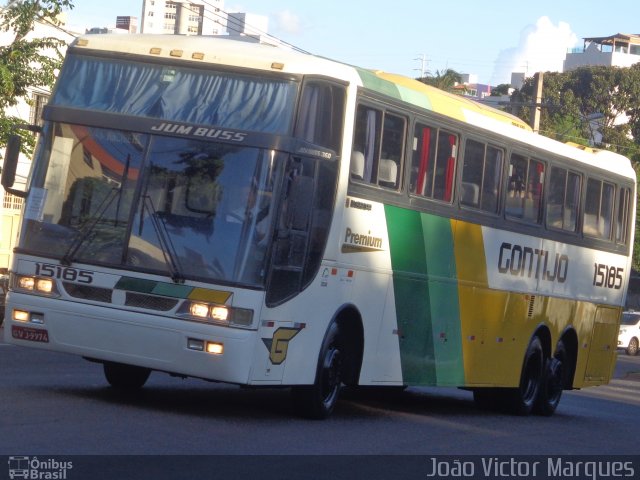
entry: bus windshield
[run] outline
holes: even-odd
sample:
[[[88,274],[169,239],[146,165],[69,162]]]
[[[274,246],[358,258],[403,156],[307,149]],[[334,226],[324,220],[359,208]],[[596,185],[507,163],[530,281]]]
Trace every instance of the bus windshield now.
[[[243,284],[257,287],[264,286],[265,262],[275,210],[272,201],[284,155],[268,149],[205,141],[152,135],[59,123],[47,125],[38,166],[33,177],[20,247],[24,252],[61,259],[63,263],[80,262],[170,275],[174,280],[195,279]]]

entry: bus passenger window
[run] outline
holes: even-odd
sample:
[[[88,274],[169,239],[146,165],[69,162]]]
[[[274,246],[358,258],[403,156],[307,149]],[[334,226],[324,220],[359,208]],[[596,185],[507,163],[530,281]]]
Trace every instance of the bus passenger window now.
[[[616,243],[623,244],[627,244],[628,221],[629,217],[630,195],[630,189],[626,188],[620,188],[619,191],[618,206],[616,222],[616,236],[615,234]]]
[[[523,156],[518,154],[512,154],[509,169],[509,177],[508,192],[506,206],[506,214],[511,217],[520,219],[535,223],[540,223],[541,219],[543,193],[544,173],[544,163]]]
[[[611,235],[612,216],[614,200],[614,185],[590,178],[587,180],[587,187],[583,227],[583,231],[584,235],[595,238],[610,239]]]
[[[388,188],[397,189],[400,184],[401,161],[404,155],[404,147],[406,135],[406,120],[402,117],[365,106],[361,104],[357,110],[352,155],[351,153],[350,173],[351,179]]]
[[[549,190],[546,208],[546,223],[548,227],[558,229],[575,232],[577,225],[577,216],[580,197],[580,189],[581,183],[579,175],[573,172],[568,172],[566,169],[553,166],[550,171]]]
[[[376,109],[363,105],[359,105],[356,114],[351,161],[355,163],[350,166],[351,176],[352,180],[361,180],[367,183],[377,183],[377,163],[381,125],[382,112]]]
[[[455,162],[457,154],[458,136],[452,133],[437,129],[418,123],[415,128],[414,133],[411,184],[411,193],[429,198],[450,202],[452,198],[455,169]]]
[[[482,184],[482,180],[484,167],[485,144],[472,140],[467,140],[465,148],[463,169],[462,176],[462,182],[460,188],[460,203],[465,206],[478,208],[480,204],[480,189]]]
[[[503,151],[496,147],[472,140],[468,140],[466,144],[462,177],[462,182],[460,186],[460,203],[465,206],[482,210],[493,213],[497,212],[501,178]]]
[[[382,153],[379,161],[378,174],[378,183],[380,186],[397,189],[399,184],[401,159],[403,158],[405,139],[405,125],[406,123],[404,118],[387,113],[384,118],[384,125],[382,141]]]

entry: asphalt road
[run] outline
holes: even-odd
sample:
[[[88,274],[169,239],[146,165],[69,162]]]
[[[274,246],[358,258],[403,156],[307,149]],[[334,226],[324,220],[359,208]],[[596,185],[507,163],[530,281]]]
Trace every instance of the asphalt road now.
[[[638,422],[640,418],[640,357],[619,356],[614,379],[609,385],[565,393],[554,417],[519,417],[479,409],[473,402],[471,392],[447,388],[410,388],[403,392],[346,391],[333,416],[325,421],[304,420],[294,416],[286,389],[253,389],[189,379],[185,380],[154,372],[144,389],[137,395],[120,395],[108,387],[100,366],[74,356],[0,344],[0,455],[132,455],[262,455],[270,458],[275,455],[317,456],[336,455],[366,455],[372,460],[393,455],[439,456],[444,455],[638,455]],[[345,457],[332,457],[334,465],[345,461]]]

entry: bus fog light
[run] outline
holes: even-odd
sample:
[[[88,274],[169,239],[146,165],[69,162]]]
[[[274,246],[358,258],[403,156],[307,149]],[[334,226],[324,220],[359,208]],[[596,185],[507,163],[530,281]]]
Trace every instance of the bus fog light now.
[[[229,312],[227,308],[223,306],[213,306],[211,309],[211,315],[212,319],[219,321],[227,321],[228,316]]]
[[[192,303],[190,306],[190,314],[196,317],[205,318],[208,316],[209,308],[210,307],[206,304],[196,303]]]
[[[29,312],[21,310],[14,309],[12,315],[12,317],[14,321],[23,322],[29,322],[30,318],[30,316]]]
[[[222,343],[211,342],[207,342],[206,347],[207,354],[208,353],[218,355],[222,355],[224,351],[224,347]]]

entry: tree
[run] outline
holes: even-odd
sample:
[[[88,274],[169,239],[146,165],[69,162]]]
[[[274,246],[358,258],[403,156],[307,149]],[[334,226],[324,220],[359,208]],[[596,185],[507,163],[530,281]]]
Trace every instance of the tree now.
[[[510,84],[500,84],[491,89],[491,96],[498,96],[509,95],[509,92],[512,88]]]
[[[27,96],[31,89],[35,87],[50,89],[53,85],[57,71],[60,67],[62,59],[62,49],[65,45],[64,41],[54,37],[35,38],[30,35],[38,22],[59,27],[60,23],[57,18],[63,9],[73,9],[72,0],[14,0],[0,11],[0,30],[14,36],[10,44],[0,46],[0,147],[4,147],[15,125],[24,124],[25,120],[7,114],[7,109],[16,106],[22,98],[29,102]],[[31,135],[25,135],[22,143],[25,153],[31,153],[35,141]]]
[[[421,82],[452,93],[461,93],[453,90],[456,85],[461,83],[462,79],[461,74],[452,69],[447,69],[443,71],[437,70],[435,75],[428,74],[427,76],[417,79]]]

